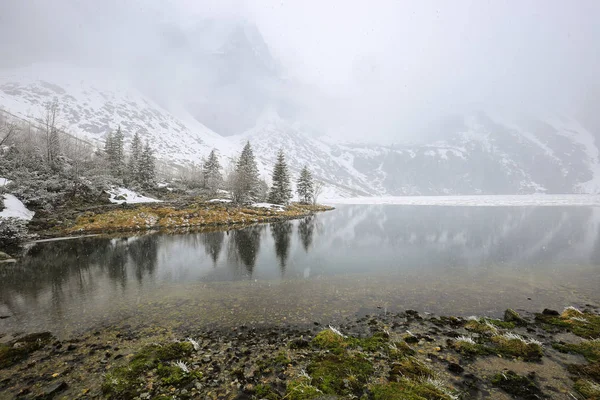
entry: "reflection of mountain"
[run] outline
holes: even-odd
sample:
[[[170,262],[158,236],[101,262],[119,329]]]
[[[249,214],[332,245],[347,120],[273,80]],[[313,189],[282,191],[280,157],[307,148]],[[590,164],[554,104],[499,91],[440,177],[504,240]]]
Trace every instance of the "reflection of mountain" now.
[[[285,273],[285,269],[289,253],[290,244],[292,232],[292,224],[288,221],[283,221],[285,222],[275,223],[270,225],[273,238],[274,242],[275,252],[278,259],[282,275]]]

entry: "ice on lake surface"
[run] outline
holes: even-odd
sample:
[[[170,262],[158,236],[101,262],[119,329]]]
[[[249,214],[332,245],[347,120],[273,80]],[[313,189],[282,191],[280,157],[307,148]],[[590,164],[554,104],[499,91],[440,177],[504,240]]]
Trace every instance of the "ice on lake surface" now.
[[[91,237],[33,244],[19,262],[0,270],[0,315],[11,316],[0,320],[0,332],[49,330],[64,335],[106,324],[139,326],[184,327],[247,324],[307,324],[317,321],[326,324],[354,314],[413,309],[441,314],[464,315],[500,315],[507,307],[537,310],[600,302],[600,208],[585,206],[523,207],[503,206],[489,207],[457,206],[385,205],[339,205],[336,210],[300,220],[251,226],[240,230],[201,232],[157,233],[118,237]]]
[[[322,200],[329,204],[367,204],[423,205],[430,206],[438,205],[443,206],[552,206],[600,206],[600,195],[584,194],[565,194],[561,195],[551,194],[536,194],[532,195],[481,195],[459,196],[406,196],[372,197],[336,198]]]

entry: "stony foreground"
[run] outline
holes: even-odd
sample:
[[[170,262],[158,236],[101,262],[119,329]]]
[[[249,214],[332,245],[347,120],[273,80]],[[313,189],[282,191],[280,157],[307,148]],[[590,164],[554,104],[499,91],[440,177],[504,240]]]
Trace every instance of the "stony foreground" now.
[[[537,314],[507,310],[503,320],[476,317],[464,318],[423,315],[411,310],[401,313],[382,313],[348,321],[337,328],[316,323],[309,327],[264,327],[240,326],[226,331],[166,332],[160,329],[150,332],[137,332],[127,328],[109,328],[61,342],[48,332],[5,339],[0,348],[0,399],[87,399],[98,398],[121,399],[393,399],[600,399],[600,318],[597,307],[587,306],[581,310],[570,307],[561,312],[546,310]]]

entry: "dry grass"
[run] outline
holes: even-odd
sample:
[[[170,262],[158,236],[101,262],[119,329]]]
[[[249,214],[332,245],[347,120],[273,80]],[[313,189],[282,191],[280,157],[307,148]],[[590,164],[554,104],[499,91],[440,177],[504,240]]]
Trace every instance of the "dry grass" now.
[[[178,208],[171,206],[142,205],[131,209],[119,208],[98,214],[86,213],[78,217],[74,225],[66,230],[65,234],[98,233],[105,233],[121,231],[134,231],[151,229],[180,228],[258,223],[297,218],[311,214],[315,212],[331,210],[331,207],[310,205],[292,204],[283,211],[265,208],[243,207],[236,207],[229,205],[206,203],[201,203],[182,208]]]

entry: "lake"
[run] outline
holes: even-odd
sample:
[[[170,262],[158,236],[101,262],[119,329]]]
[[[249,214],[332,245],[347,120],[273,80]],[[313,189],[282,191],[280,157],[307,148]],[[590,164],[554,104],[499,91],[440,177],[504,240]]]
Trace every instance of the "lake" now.
[[[252,226],[239,230],[200,232],[156,233],[115,237],[93,237],[37,243],[30,246],[18,263],[0,265],[0,317],[0,333],[7,333],[49,330],[61,337],[103,326],[125,325],[145,328],[160,326],[174,329],[249,324],[292,324],[333,323],[348,316],[410,309],[441,314],[499,316],[507,308],[538,310],[600,302],[600,208],[583,206],[519,207],[436,206],[430,205],[361,205],[339,205],[336,210],[300,220]]]

